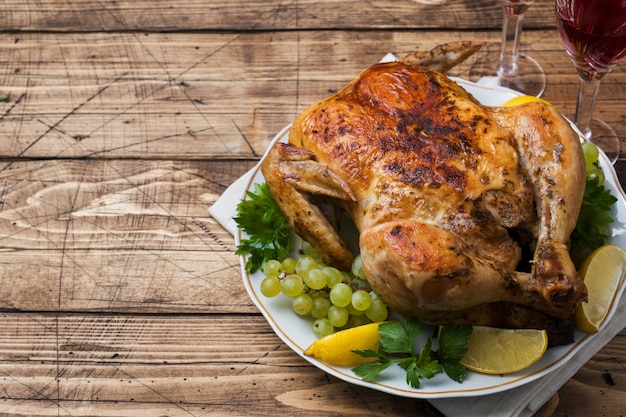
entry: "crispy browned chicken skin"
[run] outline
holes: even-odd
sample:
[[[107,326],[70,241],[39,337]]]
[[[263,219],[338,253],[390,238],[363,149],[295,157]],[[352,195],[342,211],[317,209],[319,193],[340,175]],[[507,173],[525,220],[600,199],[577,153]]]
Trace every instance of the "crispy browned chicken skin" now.
[[[586,292],[568,253],[568,241],[579,212],[585,185],[585,166],[579,139],[566,120],[551,106],[539,101],[508,108],[485,107],[444,74],[422,66],[395,62],[370,66],[338,93],[309,107],[295,120],[287,144],[276,144],[261,167],[271,192],[294,229],[317,250],[324,262],[347,269],[355,256],[337,230],[330,207],[340,207],[350,215],[359,231],[359,247],[368,282],[387,304],[403,314],[436,323],[459,322],[514,327],[546,327],[544,321],[568,319]],[[524,247],[530,247],[532,260],[527,271],[520,266]]]

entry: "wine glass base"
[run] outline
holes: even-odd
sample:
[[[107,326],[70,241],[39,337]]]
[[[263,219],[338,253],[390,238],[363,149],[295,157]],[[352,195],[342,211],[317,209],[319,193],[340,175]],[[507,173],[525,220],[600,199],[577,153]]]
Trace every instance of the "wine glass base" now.
[[[608,124],[601,120],[593,117],[590,124],[590,132],[584,132],[587,139],[598,146],[606,155],[612,164],[615,164],[620,155],[620,142],[619,138],[613,129]]]
[[[480,85],[489,86],[497,86],[506,87],[524,94],[539,97],[543,94],[546,86],[546,76],[541,66],[532,58],[523,54],[518,55],[516,70],[510,73],[503,73],[499,68],[499,52],[492,52],[478,59],[472,66],[469,73],[469,79]]]

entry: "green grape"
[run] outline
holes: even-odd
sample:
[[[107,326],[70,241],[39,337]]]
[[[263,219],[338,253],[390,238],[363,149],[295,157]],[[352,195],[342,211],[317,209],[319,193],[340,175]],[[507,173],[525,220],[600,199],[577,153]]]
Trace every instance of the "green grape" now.
[[[323,268],[323,270],[322,270],[327,277],[327,284],[326,284],[328,288],[331,288],[338,283],[342,282],[343,278],[343,276],[339,270],[333,267],[328,267],[328,266]]]
[[[582,144],[583,153],[588,171],[590,167],[593,167],[594,163],[598,160],[599,152],[597,146],[593,143],[585,139]]]
[[[296,267],[296,273],[304,278],[310,271],[315,269],[318,267],[317,262],[314,258],[308,255],[303,255],[297,260]]]
[[[352,298],[352,290],[350,286],[344,283],[337,283],[330,291],[330,299],[333,304],[339,307],[344,307],[348,306],[351,302]]]
[[[346,327],[355,327],[366,324],[371,323],[371,321],[365,314],[362,314],[358,315],[350,315],[350,317],[346,325]]]
[[[318,255],[314,248],[313,248],[309,242],[305,241],[303,241],[301,245],[301,249],[305,256],[309,256],[317,260],[318,256]]]
[[[279,279],[274,276],[270,277],[268,276],[261,281],[260,288],[261,293],[266,297],[271,298],[277,296],[281,291],[281,284]]]
[[[603,170],[598,167],[596,167],[591,170],[587,172],[587,173],[588,178],[593,178],[597,177],[598,179],[598,185],[603,185],[605,181],[605,176]]]
[[[381,322],[387,319],[388,313],[387,307],[384,302],[380,299],[376,297],[372,299],[371,306],[366,310],[365,315],[373,322]]]
[[[318,296],[313,298],[313,305],[311,311],[311,315],[316,318],[323,318],[327,317],[328,313],[331,303],[328,298],[322,296]]]
[[[322,270],[318,269],[313,269],[307,272],[309,273],[303,279],[306,285],[310,288],[314,290],[319,290],[325,288],[327,284],[328,280],[327,276]]]
[[[355,310],[361,311],[365,311],[371,306],[372,302],[372,298],[370,294],[366,291],[361,289],[356,291],[352,294],[351,303]]]
[[[280,275],[280,271],[282,267],[282,263],[280,261],[274,260],[270,260],[265,263],[264,268],[264,274],[269,277],[277,277]]]
[[[356,310],[352,304],[351,302],[346,308],[351,316],[358,316],[363,315],[365,314],[365,310],[362,311]]]
[[[352,285],[355,290],[362,289],[367,289],[368,291],[372,288],[371,287],[368,281],[365,280],[360,278],[357,278],[352,281]]]
[[[312,297],[305,293],[302,293],[292,300],[292,307],[295,312],[300,315],[308,315],[311,311],[314,303]]]
[[[287,276],[281,280],[281,290],[286,296],[294,298],[301,294],[304,289],[304,284],[301,278],[298,275],[292,274]]]
[[[354,258],[352,265],[352,273],[357,277],[363,279],[365,279],[365,275],[363,270],[362,259],[360,255]]]
[[[335,327],[343,327],[347,322],[349,318],[349,313],[345,307],[338,307],[334,305],[329,308],[328,313],[328,317],[327,317],[331,324]]]
[[[297,262],[294,258],[290,257],[286,257],[282,262],[282,268],[281,268],[285,273],[290,274],[294,273],[296,268],[296,264]]]
[[[316,337],[320,338],[333,333],[334,332],[334,328],[330,322],[327,318],[321,318],[314,321],[313,326],[313,331]]]

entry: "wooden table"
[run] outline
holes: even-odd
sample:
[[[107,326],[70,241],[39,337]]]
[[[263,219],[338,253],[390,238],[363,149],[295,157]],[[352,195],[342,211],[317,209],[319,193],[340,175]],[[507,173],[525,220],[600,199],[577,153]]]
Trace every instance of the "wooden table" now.
[[[498,47],[502,11],[494,0],[423,1],[419,0],[343,1],[317,0],[102,1],[6,0],[0,6],[0,97],[0,183],[0,416],[264,416],[277,415],[320,416],[435,416],[440,414],[426,401],[401,398],[344,383],[310,365],[282,343],[249,299],[242,282],[233,239],[206,211],[232,182],[254,165],[274,135],[308,104],[331,93],[388,52],[404,53],[453,40],[485,40]],[[559,390],[537,415],[546,416],[620,416],[626,408],[626,332],[622,332]],[[527,14],[521,48],[537,59],[549,74],[545,97],[571,115],[576,97],[577,78],[556,34],[551,1],[538,0]],[[603,83],[595,112],[626,138],[626,66],[618,66]],[[621,178],[626,179],[626,159],[615,164]],[[454,70],[459,76],[467,73],[469,62]]]

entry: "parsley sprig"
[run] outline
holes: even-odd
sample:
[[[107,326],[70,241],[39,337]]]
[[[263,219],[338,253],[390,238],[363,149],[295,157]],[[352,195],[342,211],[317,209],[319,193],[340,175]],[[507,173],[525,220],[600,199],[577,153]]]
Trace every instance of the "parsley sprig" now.
[[[610,193],[612,192],[603,185],[598,176],[592,176],[588,175],[582,204],[575,228],[571,235],[571,245],[570,252],[576,264],[580,264],[587,254],[593,250],[603,245],[609,236],[608,225],[614,221],[609,213],[617,198]]]
[[[462,382],[465,375],[465,367],[459,363],[467,350],[466,346],[472,330],[472,325],[447,325],[442,328],[439,337],[439,350],[432,350],[432,340],[429,336],[417,354],[415,343],[423,330],[422,324],[417,319],[407,319],[405,327],[399,321],[386,322],[379,325],[380,344],[377,350],[355,350],[354,352],[364,357],[377,358],[377,362],[367,363],[353,368],[353,372],[365,381],[372,381],[382,372],[390,366],[395,363],[406,371],[406,381],[412,388],[420,388],[422,379],[429,379],[442,371],[456,382]]]
[[[253,191],[247,191],[247,199],[242,200],[237,207],[237,216],[233,218],[240,228],[251,237],[247,239],[242,239],[236,250],[237,255],[249,255],[246,265],[246,270],[253,273],[263,266],[265,261],[273,259],[282,260],[293,250],[291,242],[291,227],[275,202],[266,183],[256,183]]]

